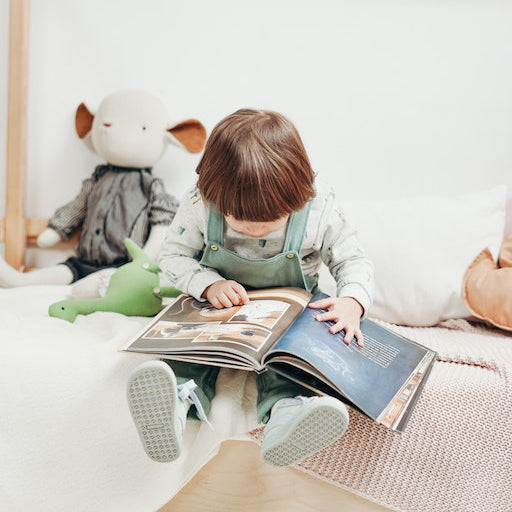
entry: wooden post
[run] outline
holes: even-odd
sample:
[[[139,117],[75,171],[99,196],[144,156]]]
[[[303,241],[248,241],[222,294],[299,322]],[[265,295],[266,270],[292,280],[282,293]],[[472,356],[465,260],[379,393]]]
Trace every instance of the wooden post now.
[[[30,0],[10,0],[10,7],[8,102],[8,126],[6,172],[6,206],[5,229],[5,258],[10,265],[17,269],[24,265],[26,241],[25,203],[26,187],[27,131],[28,79],[29,51],[29,22]]]

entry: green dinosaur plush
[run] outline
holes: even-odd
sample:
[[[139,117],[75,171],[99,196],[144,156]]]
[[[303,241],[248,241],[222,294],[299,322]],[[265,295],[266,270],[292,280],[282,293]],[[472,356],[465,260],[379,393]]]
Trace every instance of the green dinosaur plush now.
[[[171,287],[160,287],[158,274],[161,270],[156,262],[152,261],[142,250],[139,246],[130,239],[125,239],[124,243],[133,261],[118,268],[111,278],[105,297],[85,300],[65,300],[50,305],[49,310],[50,316],[73,322],[78,314],[84,315],[99,311],[115,312],[130,316],[153,316],[160,311],[162,304],[162,297],[176,297],[183,292]]]

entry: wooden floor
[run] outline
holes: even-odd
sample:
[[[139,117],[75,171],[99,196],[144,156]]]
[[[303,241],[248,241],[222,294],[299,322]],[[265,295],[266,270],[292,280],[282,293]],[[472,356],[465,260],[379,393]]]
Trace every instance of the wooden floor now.
[[[259,446],[253,442],[241,441],[228,441],[223,444],[218,455],[203,468],[175,498],[162,508],[159,512],[272,512],[276,511],[311,512],[384,512],[389,510],[297,470],[289,468],[274,468],[259,460]]]

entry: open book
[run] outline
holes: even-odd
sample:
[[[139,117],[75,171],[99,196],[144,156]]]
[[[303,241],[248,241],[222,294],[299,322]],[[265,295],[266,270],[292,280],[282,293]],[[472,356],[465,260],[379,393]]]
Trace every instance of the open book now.
[[[316,392],[333,396],[356,408],[376,421],[394,430],[403,431],[437,354],[425,347],[390,331],[367,319],[361,321],[361,329],[364,335],[364,347],[357,346],[355,337],[348,346],[343,342],[344,331],[332,335],[328,330],[332,323],[316,321],[314,316],[326,310],[307,308],[313,295],[299,288],[273,288],[249,291],[250,304],[222,309],[215,309],[207,302],[201,302],[184,294],[164,309],[125,347],[125,351],[153,354],[170,359],[259,371],[273,370]],[[326,297],[320,294],[314,300]]]

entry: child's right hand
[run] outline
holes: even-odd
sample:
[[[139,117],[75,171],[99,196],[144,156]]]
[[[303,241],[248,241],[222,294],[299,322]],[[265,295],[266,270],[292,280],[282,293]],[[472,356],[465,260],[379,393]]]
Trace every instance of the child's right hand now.
[[[232,280],[221,280],[212,284],[205,289],[202,294],[202,297],[207,299],[215,308],[220,309],[249,303],[249,298],[244,287],[237,282]]]

